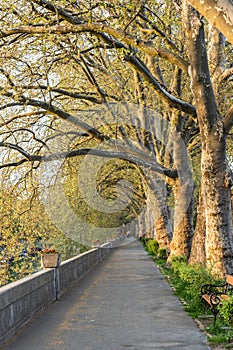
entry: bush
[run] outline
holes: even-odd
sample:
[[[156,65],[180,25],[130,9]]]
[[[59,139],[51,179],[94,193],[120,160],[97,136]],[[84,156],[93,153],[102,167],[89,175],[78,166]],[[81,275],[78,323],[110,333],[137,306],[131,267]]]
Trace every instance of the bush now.
[[[174,272],[179,273],[179,271],[181,267],[182,264],[186,265],[187,263],[187,259],[183,256],[173,256],[171,259],[171,265],[174,270]]]
[[[157,255],[159,247],[159,243],[156,240],[152,239],[153,240],[149,240],[147,243],[146,248],[149,254],[153,255]]]
[[[159,248],[157,253],[158,257],[159,258],[163,259],[167,259],[167,252],[166,248]]]
[[[188,311],[195,315],[199,314],[202,310],[203,305],[202,304],[200,296],[200,290],[202,285],[208,283],[218,283],[218,281],[212,276],[210,271],[202,266],[201,264],[197,264],[193,265],[187,263],[186,259],[183,257],[174,257],[171,262],[173,270],[177,277],[176,279],[175,286],[177,290],[177,294],[179,295],[187,302],[188,306],[186,307],[187,311]]]
[[[220,308],[219,309],[219,313],[223,318],[223,319],[226,324],[227,325],[232,326],[233,322],[233,297],[231,296],[228,297],[230,298],[222,300],[222,304]]]
[[[144,247],[146,247],[147,244],[149,240],[153,240],[153,238],[141,237],[140,240]]]

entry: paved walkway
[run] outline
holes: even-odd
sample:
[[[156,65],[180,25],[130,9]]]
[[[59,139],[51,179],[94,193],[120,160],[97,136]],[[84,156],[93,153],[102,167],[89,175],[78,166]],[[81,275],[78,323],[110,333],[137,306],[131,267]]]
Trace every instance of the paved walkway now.
[[[68,293],[33,320],[30,324],[2,349],[7,350],[48,350],[52,349],[61,350],[138,350],[165,349],[176,350],[181,349],[194,350],[205,350],[209,349],[206,338],[200,331],[193,320],[183,310],[181,304],[164,278],[151,260],[147,255],[139,242],[135,241],[120,248],[116,248],[106,260],[94,268],[73,287]]]

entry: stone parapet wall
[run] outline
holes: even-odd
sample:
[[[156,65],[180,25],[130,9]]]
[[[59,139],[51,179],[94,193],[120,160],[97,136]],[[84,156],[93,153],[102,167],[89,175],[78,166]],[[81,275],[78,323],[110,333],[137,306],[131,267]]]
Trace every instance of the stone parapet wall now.
[[[97,248],[91,250],[61,263],[58,268],[49,269],[45,269],[17,281],[9,284],[0,288],[0,346],[12,337],[37,313],[45,308],[59,298],[83,275],[95,265],[107,256],[112,251],[113,242],[109,242]]]

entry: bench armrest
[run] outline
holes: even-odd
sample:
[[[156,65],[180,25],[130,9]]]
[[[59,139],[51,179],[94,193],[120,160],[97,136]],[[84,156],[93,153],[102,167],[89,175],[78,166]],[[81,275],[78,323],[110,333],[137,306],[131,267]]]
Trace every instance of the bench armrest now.
[[[211,295],[212,293],[216,293],[220,292],[221,294],[224,293],[225,289],[227,285],[227,283],[223,283],[225,284],[206,284],[202,285],[201,290],[201,296],[205,294]],[[222,292],[221,293],[220,288],[222,288]]]
[[[228,295],[222,292],[215,292],[211,294],[210,297],[210,302],[213,308],[214,307],[216,308],[219,303],[225,298],[223,297]]]

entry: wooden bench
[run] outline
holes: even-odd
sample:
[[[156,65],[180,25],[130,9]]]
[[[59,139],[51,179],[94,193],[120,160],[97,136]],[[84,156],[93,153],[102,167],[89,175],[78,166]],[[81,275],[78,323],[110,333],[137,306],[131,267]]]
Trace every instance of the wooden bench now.
[[[226,279],[224,284],[215,285],[213,284],[206,284],[201,287],[201,299],[203,303],[204,311],[204,315],[206,312],[206,307],[209,306],[211,311],[214,316],[214,323],[216,322],[216,318],[219,311],[219,307],[221,307],[221,304],[223,300],[229,298],[228,294],[233,292],[233,276],[231,275],[227,275]]]

